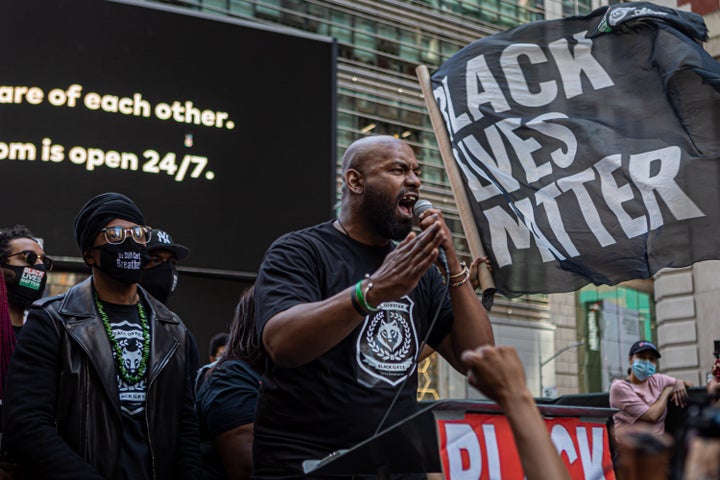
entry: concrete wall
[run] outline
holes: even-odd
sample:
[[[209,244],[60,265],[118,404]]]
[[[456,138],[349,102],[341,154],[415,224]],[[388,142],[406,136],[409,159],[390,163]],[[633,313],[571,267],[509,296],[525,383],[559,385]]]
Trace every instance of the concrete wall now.
[[[720,10],[719,10],[703,16],[709,32],[709,41],[705,43],[705,49],[716,59],[720,60]]]
[[[565,293],[549,295],[550,321],[555,325],[554,352],[558,351],[578,341],[577,334],[577,309],[575,293]],[[557,395],[579,394],[578,357],[578,349],[571,349],[558,356],[554,361],[557,390]]]
[[[688,381],[698,385],[704,385],[713,360],[713,340],[720,339],[720,323],[717,318],[720,307],[720,261],[697,262],[694,266],[678,269],[667,269],[657,273],[655,281],[655,291],[658,345],[663,356],[660,362],[660,371]]]
[[[550,20],[562,18],[562,0],[546,0],[544,4],[545,10],[545,19]]]

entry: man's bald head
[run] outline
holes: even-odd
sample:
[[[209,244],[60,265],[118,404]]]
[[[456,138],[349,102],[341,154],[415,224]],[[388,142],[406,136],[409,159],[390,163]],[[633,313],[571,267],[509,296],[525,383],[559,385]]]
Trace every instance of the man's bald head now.
[[[363,231],[377,245],[385,244],[389,239],[398,240],[404,239],[413,227],[412,206],[418,197],[420,186],[420,168],[412,148],[404,141],[391,136],[370,136],[358,140],[350,145],[344,154],[342,169],[343,182],[339,217],[346,228],[356,232]]]
[[[367,161],[377,157],[390,146],[391,148],[404,147],[409,148],[406,143],[394,137],[385,135],[372,136],[364,137],[352,143],[348,148],[343,156],[342,169],[343,178],[348,169],[354,169],[363,172],[363,168]]]

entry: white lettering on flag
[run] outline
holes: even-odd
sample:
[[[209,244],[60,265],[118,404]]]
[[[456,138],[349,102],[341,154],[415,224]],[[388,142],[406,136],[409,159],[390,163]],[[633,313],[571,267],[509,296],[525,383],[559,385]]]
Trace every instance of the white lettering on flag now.
[[[478,40],[449,59],[431,76],[433,95],[446,126],[453,155],[462,174],[471,209],[460,214],[472,216],[495,268],[494,277],[500,294],[571,292],[587,283],[614,284],[633,278],[647,278],[662,268],[720,257],[715,244],[702,239],[713,237],[707,226],[720,224],[720,147],[717,114],[720,109],[720,90],[712,80],[720,76],[720,66],[699,46],[707,32],[699,15],[654,5],[625,11],[614,5],[592,16],[534,22]],[[640,26],[659,21],[658,27],[665,34],[649,37]],[[622,18],[610,23],[615,11],[622,12]]]

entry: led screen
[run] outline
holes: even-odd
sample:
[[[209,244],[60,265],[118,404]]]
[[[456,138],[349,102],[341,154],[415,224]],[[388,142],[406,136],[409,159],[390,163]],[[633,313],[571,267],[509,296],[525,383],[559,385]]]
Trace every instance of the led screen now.
[[[0,225],[25,224],[46,241],[46,250],[50,255],[80,257],[72,232],[73,218],[88,198],[108,190],[128,194],[140,206],[149,225],[170,231],[176,242],[187,245],[193,252],[181,265],[206,269],[255,272],[267,247],[279,234],[328,219],[332,213],[335,160],[335,43],[323,37],[297,35],[158,4],[87,0],[26,0],[5,4],[0,25]]]

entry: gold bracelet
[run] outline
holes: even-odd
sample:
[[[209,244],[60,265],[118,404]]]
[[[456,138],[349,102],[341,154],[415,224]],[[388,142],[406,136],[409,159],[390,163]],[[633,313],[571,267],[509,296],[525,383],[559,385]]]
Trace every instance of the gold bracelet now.
[[[468,271],[468,269],[465,262],[464,261],[460,262],[461,270],[458,274],[450,275],[450,280],[460,277],[466,274],[466,271]]]
[[[470,276],[470,272],[468,268],[465,265],[463,272],[460,273],[464,274],[464,278],[463,278],[457,282],[453,283],[450,284],[451,289],[452,288],[461,286],[467,282]],[[459,276],[460,275],[455,275],[455,277]]]

